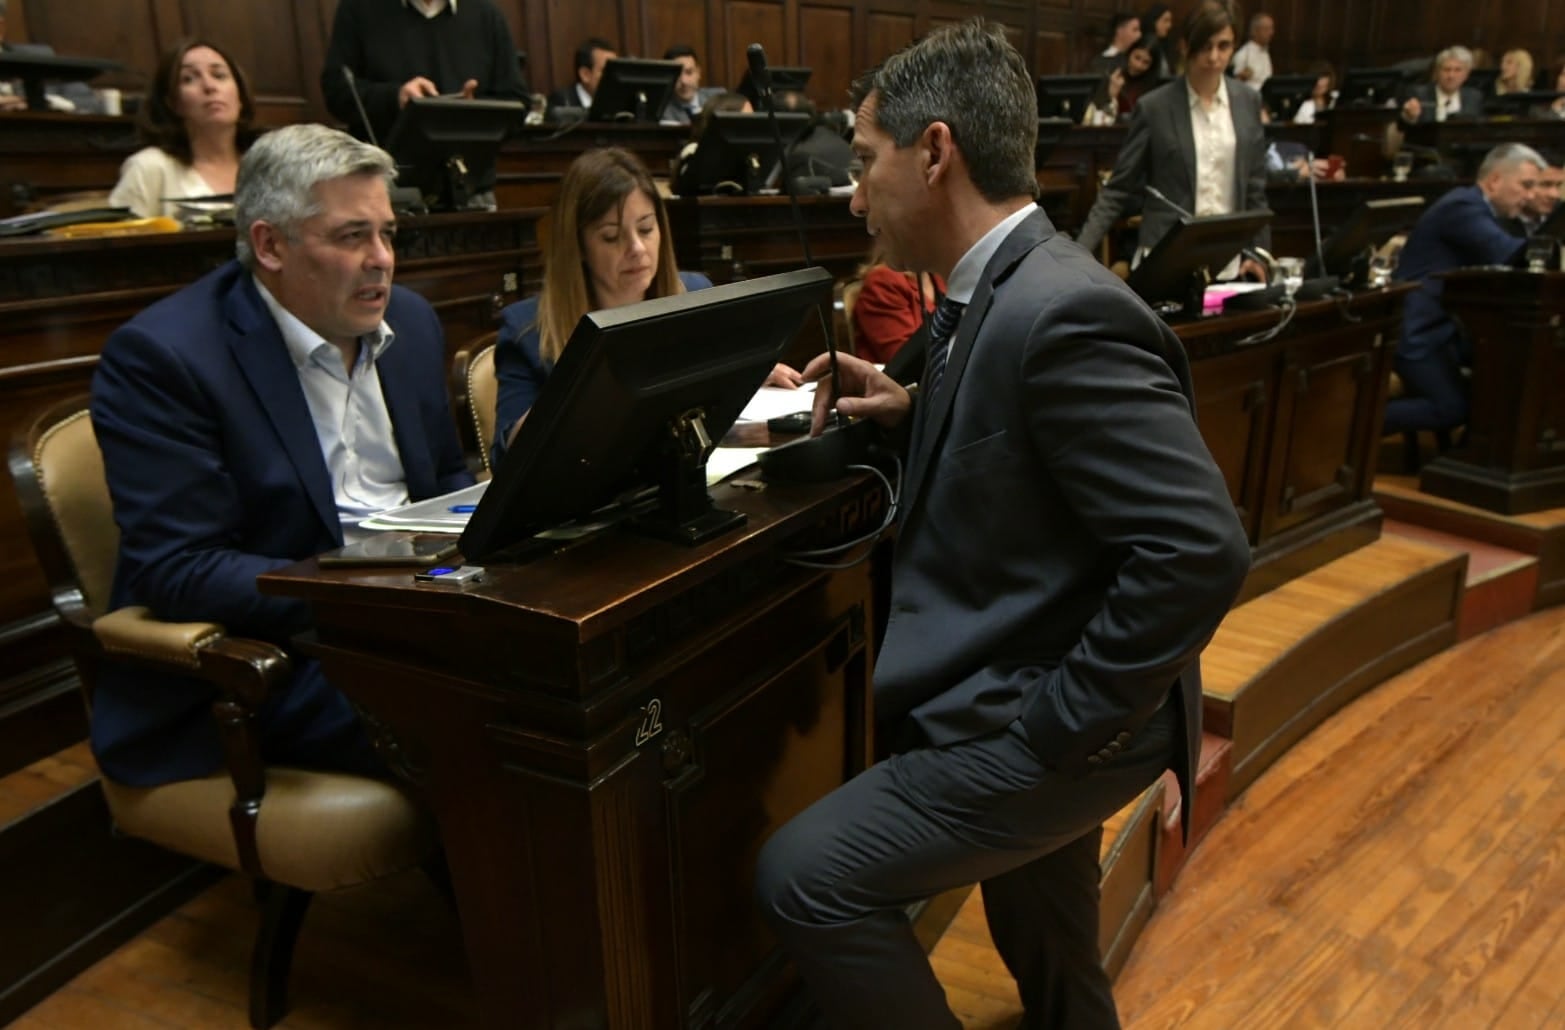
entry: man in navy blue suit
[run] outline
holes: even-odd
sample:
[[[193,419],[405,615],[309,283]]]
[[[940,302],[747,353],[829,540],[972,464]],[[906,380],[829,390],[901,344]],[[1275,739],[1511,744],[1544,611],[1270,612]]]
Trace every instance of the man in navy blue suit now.
[[[471,484],[444,391],[445,360],[442,329],[429,303],[393,284],[395,220],[387,196],[395,165],[387,153],[320,125],[296,125],[267,134],[247,151],[236,187],[237,259],[141,313],[109,337],[93,381],[91,409],[121,538],[110,606],[145,605],[164,620],[219,622],[233,634],[284,643],[311,623],[306,602],[262,596],[256,576],[356,539],[360,520],[377,510]],[[136,786],[210,775],[222,764],[210,686],[109,664],[101,671],[90,733],[99,765],[110,778]],[[294,679],[260,713],[263,756],[272,763],[373,773],[379,769],[354,711],[311,661],[296,659]]]
[[[1503,144],[1491,150],[1480,165],[1476,185],[1451,190],[1421,215],[1402,250],[1395,279],[1421,284],[1405,301],[1403,325],[1393,364],[1405,387],[1404,395],[1388,401],[1384,432],[1453,428],[1467,421],[1468,401],[1462,367],[1471,363],[1471,345],[1442,306],[1443,282],[1436,273],[1468,266],[1516,263],[1527,241],[1507,230],[1506,223],[1518,217],[1536,189],[1545,161],[1534,149],[1520,144]]]

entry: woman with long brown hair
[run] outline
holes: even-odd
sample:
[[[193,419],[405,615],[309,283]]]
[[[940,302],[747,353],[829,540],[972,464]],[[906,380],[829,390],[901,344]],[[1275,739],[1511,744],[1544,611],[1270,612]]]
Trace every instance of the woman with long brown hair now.
[[[178,45],[162,56],[142,106],[141,133],[150,145],[132,155],[123,164],[118,182],[108,198],[111,205],[131,208],[139,217],[176,216],[180,199],[233,194],[241,156],[258,135],[253,126],[254,102],[244,71],[217,44],[194,38]]]

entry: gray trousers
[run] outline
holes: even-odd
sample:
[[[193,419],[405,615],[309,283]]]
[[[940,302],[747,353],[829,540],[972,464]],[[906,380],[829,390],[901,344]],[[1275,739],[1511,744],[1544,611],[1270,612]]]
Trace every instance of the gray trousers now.
[[[1022,1027],[1085,1030],[1119,1025],[1098,945],[1099,855],[1102,822],[1145,789],[1169,765],[1179,721],[1176,698],[1169,701],[1118,756],[1083,778],[1072,779],[1044,767],[1030,750],[1020,725],[957,744],[909,751],[873,766],[799,814],[768,840],[758,860],[758,902],[830,1025],[845,1030],[913,1030],[960,1027],[903,911],[909,903],[976,882],[981,883],[986,916],[998,951],[1017,982],[1026,1014]]]

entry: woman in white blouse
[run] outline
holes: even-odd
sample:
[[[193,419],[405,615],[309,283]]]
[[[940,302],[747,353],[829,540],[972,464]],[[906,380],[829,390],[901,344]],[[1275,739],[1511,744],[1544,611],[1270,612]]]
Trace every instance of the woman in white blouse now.
[[[255,106],[243,71],[217,45],[198,40],[184,42],[163,56],[142,107],[141,130],[151,144],[126,159],[108,203],[129,208],[141,217],[177,216],[180,200],[232,194],[241,156],[256,135],[252,127]]]

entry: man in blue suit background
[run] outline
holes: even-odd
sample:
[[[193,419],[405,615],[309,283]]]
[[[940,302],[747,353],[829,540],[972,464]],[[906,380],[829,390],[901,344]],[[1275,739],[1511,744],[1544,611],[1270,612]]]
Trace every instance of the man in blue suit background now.
[[[230,633],[282,643],[311,623],[306,602],[261,596],[256,576],[341,545],[359,535],[358,521],[377,510],[470,485],[446,396],[443,333],[430,304],[393,284],[395,222],[387,192],[396,166],[387,153],[320,125],[296,125],[262,136],[241,163],[236,186],[237,259],[141,313],[110,336],[93,380],[91,409],[121,538],[110,606],[145,605],[164,620],[220,622]],[[119,783],[149,785],[211,774],[222,765],[211,687],[110,664],[101,671],[90,734],[101,769]],[[260,714],[263,754],[268,762],[371,773],[379,770],[362,728],[346,699],[326,682],[315,662],[300,659],[290,688],[269,699]]]
[[[1468,407],[1467,390],[1461,367],[1471,364],[1471,345],[1442,306],[1443,281],[1436,274],[1468,266],[1516,263],[1527,243],[1502,224],[1518,217],[1534,192],[1546,161],[1533,149],[1521,144],[1502,144],[1489,152],[1479,167],[1476,185],[1450,190],[1420,216],[1401,253],[1395,279],[1421,284],[1405,301],[1403,325],[1394,360],[1394,368],[1404,384],[1405,394],[1388,402],[1384,429],[1386,433],[1454,428],[1466,422]]]

